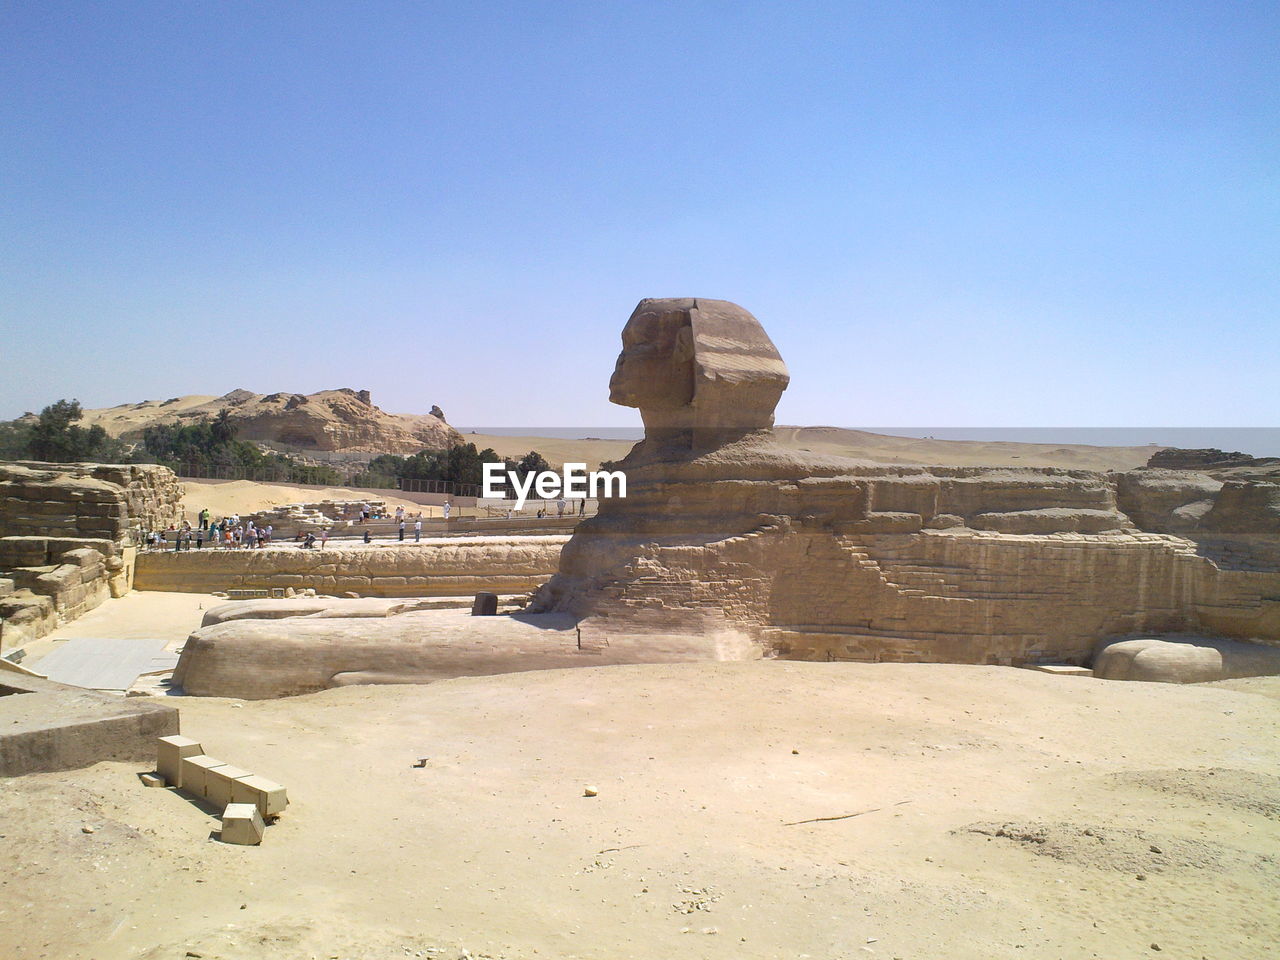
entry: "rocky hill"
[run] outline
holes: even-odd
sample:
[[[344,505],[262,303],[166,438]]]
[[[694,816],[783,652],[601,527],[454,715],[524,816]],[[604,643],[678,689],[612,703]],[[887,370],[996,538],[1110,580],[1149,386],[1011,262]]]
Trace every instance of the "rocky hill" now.
[[[388,413],[373,405],[369,391],[344,388],[306,395],[293,393],[256,394],[246,390],[235,390],[220,397],[187,396],[161,401],[150,401],[85,411],[84,426],[99,424],[110,434],[128,441],[139,440],[146,427],[158,424],[182,424],[215,417],[226,408],[235,422],[239,439],[266,443],[299,451],[391,453],[408,454],[425,449],[442,449],[461,439],[460,434],[446,423],[438,406],[431,414],[401,415]]]

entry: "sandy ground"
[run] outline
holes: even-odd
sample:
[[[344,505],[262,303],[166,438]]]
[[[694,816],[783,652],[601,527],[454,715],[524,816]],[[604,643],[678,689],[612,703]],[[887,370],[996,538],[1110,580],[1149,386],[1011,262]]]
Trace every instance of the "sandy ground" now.
[[[63,641],[75,638],[155,638],[167,640],[166,648],[178,647],[200,623],[204,610],[226,601],[211,595],[184,593],[133,591],[121,598],[108,600],[93,610],[38,640],[25,645],[26,655],[22,665],[40,673],[39,660]]]
[[[963,441],[907,438],[833,427],[810,427],[778,426],[774,432],[781,445],[816,453],[899,464],[920,465],[1053,467],[1102,471],[1133,469],[1145,465],[1160,446],[1121,447],[1068,444],[1039,444],[995,441]]]
[[[980,441],[933,440],[890,436],[843,428],[779,426],[773,430],[778,441],[783,446],[824,455],[907,465],[1006,466],[1055,467],[1104,471],[1133,469],[1144,465],[1159,447],[1151,446],[1125,447]],[[601,460],[622,458],[633,447],[630,441],[602,440],[569,440],[543,437],[466,434],[463,438],[481,448],[491,447],[501,456],[518,458],[534,448],[555,465],[568,461],[585,462],[590,470],[597,468]]]
[[[542,957],[843,958],[1140,957],[1247,958],[1270,957],[1280,933],[1276,888],[1280,845],[1280,703],[1276,678],[1219,686],[1182,687],[1058,677],[1006,668],[929,665],[806,664],[767,662],[580,669],[457,680],[416,687],[356,687],[279,701],[181,700],[183,731],[217,757],[285,783],[292,805],[256,849],[220,844],[214,817],[174,792],[141,787],[137,766],[115,763],[6,781],[0,791],[0,955],[9,958],[241,958]]]
[[[393,512],[396,506],[403,506],[410,514],[421,512],[423,516],[442,516],[441,507],[425,505],[395,497],[394,491],[368,490],[354,488],[272,484],[244,480],[234,481],[184,479],[184,495],[181,506],[193,521],[201,509],[209,509],[216,518],[235,514],[246,515],[275,506],[296,503],[313,503],[325,500],[382,500]],[[459,511],[455,509],[451,515],[460,516]]]

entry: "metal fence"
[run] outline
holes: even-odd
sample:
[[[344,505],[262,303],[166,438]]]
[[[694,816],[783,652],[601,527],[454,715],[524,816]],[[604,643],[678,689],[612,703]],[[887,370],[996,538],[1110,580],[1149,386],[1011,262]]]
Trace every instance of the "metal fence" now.
[[[289,483],[324,486],[334,485],[332,480],[314,479],[283,464],[269,464],[253,468],[246,468],[240,465],[193,462],[171,465],[180,477],[192,479],[241,480],[268,483]],[[441,494],[463,498],[480,496],[480,484],[462,483],[452,481],[403,478],[360,471],[349,471],[339,474],[339,482],[367,489],[394,490],[415,493]]]
[[[397,489],[407,492],[418,493],[441,494],[462,497],[479,497],[482,485],[441,480],[432,480],[412,478],[400,478]]]

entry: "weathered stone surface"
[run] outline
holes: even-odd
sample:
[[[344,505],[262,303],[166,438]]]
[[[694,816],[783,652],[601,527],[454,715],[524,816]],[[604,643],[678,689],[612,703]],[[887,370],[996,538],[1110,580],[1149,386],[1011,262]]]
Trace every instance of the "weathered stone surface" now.
[[[178,735],[159,737],[156,742],[156,770],[170,786],[182,788],[181,761],[185,758],[204,754],[203,748],[198,741]]]
[[[570,667],[630,663],[741,659],[759,655],[759,650],[736,635],[703,630],[689,635],[625,635],[586,630],[580,638],[574,618],[566,615],[471,617],[468,610],[412,611],[386,618],[336,619],[233,620],[196,630],[186,642],[173,679],[189,695],[261,699],[309,693],[335,686],[384,683],[425,683],[448,678]]]
[[[84,411],[84,424],[102,426],[110,435],[137,441],[147,426],[162,424],[184,424],[215,417],[225,408],[236,423],[238,438],[305,451],[360,451],[376,453],[415,453],[423,449],[444,449],[461,440],[461,435],[436,415],[392,415],[373,405],[370,391],[344,388],[305,395],[293,393],[258,394],[240,389],[204,402],[148,402],[124,407]]]
[[[1103,644],[1094,656],[1093,675],[1104,679],[1175,683],[1195,683],[1247,677],[1280,674],[1280,649],[1264,645],[1201,637],[1147,637],[1114,641]]]
[[[1211,478],[1147,471],[1121,476],[1074,470],[900,467],[811,455],[778,447],[767,433],[772,401],[786,384],[785,369],[749,313],[720,303],[715,309],[717,349],[740,343],[745,356],[763,355],[756,392],[743,404],[748,413],[705,425],[694,390],[700,342],[692,333],[700,301],[643,301],[628,324],[610,393],[616,402],[640,407],[647,435],[620,464],[628,476],[628,499],[603,501],[598,516],[582,522],[562,552],[558,574],[538,593],[530,610],[557,610],[612,624],[645,623],[679,629],[690,619],[720,618],[778,655],[803,658],[897,659],[1024,663],[1046,660],[1084,662],[1099,638],[1142,631],[1214,629],[1230,636],[1280,640],[1271,597],[1280,595],[1280,540],[1270,531],[1271,496],[1257,485],[1229,493]],[[1222,540],[1238,531],[1248,546]],[[1192,530],[1196,540],[1168,534]]]
[[[1256,481],[1227,481],[1215,499],[1212,507],[1204,516],[1200,526],[1209,531],[1221,533],[1263,533],[1275,535],[1280,534],[1280,484]]]
[[[13,647],[45,635],[61,621],[74,619],[111,596],[122,596],[131,586],[135,551],[124,543],[130,527],[164,525],[178,518],[181,488],[170,470],[152,465],[50,464],[25,461],[20,463],[0,463],[0,570],[18,586],[0,614],[0,648]],[[44,616],[37,597],[51,599],[53,616]]]
[[[742,308],[720,300],[642,300],[623,330],[623,349],[609,385],[614,402],[639,408],[647,433],[620,464],[627,474],[627,498],[605,500],[564,545],[555,575],[540,588],[527,614],[451,624],[443,612],[420,611],[336,623],[319,619],[221,622],[192,634],[175,675],[190,693],[255,697],[290,695],[344,683],[421,682],[444,677],[579,665],[587,652],[602,664],[774,655],[803,659],[920,660],[989,663],[1085,662],[1100,637],[1207,629],[1228,636],[1280,641],[1280,551],[1280,540],[1240,516],[1268,518],[1269,500],[1255,489],[1223,501],[1211,480],[1165,480],[1154,474],[1119,483],[1114,475],[1066,469],[894,466],[811,454],[777,445],[770,431],[774,405],[789,381],[786,367],[759,323]],[[306,584],[325,592],[424,593],[420,571],[380,567],[363,589],[344,571],[307,559]],[[1121,507],[1122,498],[1154,528],[1149,532]],[[581,636],[609,639],[584,651]],[[1164,532],[1186,526],[1199,540]],[[1205,525],[1219,511],[1211,538]],[[441,592],[463,592],[453,580]]]
[[[0,736],[0,777],[78,768],[104,760],[145,761],[152,757],[156,738],[178,733],[178,712],[173,706],[143,698],[124,699],[57,683],[41,678],[6,672],[0,678]]]
[[[259,810],[251,803],[231,803],[226,805],[221,820],[220,838],[223,842],[242,845],[256,845],[261,843],[265,834],[265,825]]]
[[[368,597],[464,596],[485,590],[502,594],[532,592],[555,571],[561,546],[568,540],[565,536],[447,537],[406,546],[335,546],[333,541],[326,549],[303,549],[293,546],[254,550],[163,551],[144,553],[137,558],[136,589],[212,593],[231,589],[314,588],[320,593],[334,595],[350,591]]]

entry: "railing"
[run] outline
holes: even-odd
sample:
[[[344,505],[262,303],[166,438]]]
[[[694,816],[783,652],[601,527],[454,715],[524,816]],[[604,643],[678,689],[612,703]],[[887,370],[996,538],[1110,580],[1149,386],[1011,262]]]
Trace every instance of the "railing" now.
[[[413,478],[400,478],[397,488],[405,492],[418,493],[443,494],[461,497],[479,497],[482,485],[442,480],[432,480]]]
[[[340,476],[336,483],[331,479],[311,479],[294,468],[281,464],[271,464],[253,468],[232,464],[215,464],[192,462],[170,465],[179,476],[192,479],[237,480],[271,483],[291,483],[322,486],[347,485],[380,490],[398,490],[414,493],[442,494],[464,498],[475,498],[481,494],[481,485],[451,481],[413,478],[397,478],[393,476],[355,471]]]

